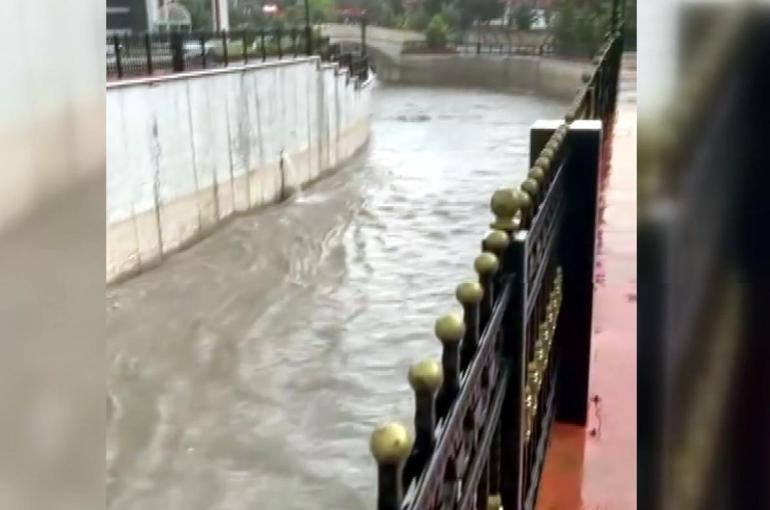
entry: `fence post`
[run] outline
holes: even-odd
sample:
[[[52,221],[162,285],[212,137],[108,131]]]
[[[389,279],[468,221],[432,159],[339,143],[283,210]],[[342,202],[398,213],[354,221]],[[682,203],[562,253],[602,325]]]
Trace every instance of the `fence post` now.
[[[504,232],[509,243],[502,251],[502,274],[499,280],[510,280],[507,284],[512,286],[511,300],[503,318],[501,356],[507,361],[509,375],[499,422],[495,433],[489,465],[490,480],[488,508],[499,508],[500,504],[507,510],[520,510],[523,480],[523,440],[522,413],[526,355],[524,339],[522,310],[524,303],[524,275],[526,271],[522,237],[526,241],[525,233],[518,233],[515,217],[524,205],[521,192],[510,188],[502,188],[495,191],[489,205],[495,217],[490,228]]]
[[[638,308],[641,312],[638,329],[638,345],[645,345],[639,352],[638,366],[639,370],[638,417],[639,429],[648,432],[639,436],[638,463],[640,476],[639,485],[645,488],[639,492],[639,502],[642,509],[659,510],[662,504],[661,495],[663,483],[659,482],[663,470],[664,432],[664,413],[658,396],[665,395],[665,378],[660,376],[665,358],[664,348],[666,315],[669,293],[666,288],[670,270],[671,249],[669,225],[672,203],[662,203],[642,214],[638,227],[638,272],[647,276],[638,282]]]
[[[482,331],[491,317],[494,301],[495,290],[494,285],[494,277],[499,269],[499,261],[495,255],[488,252],[484,252],[477,257],[474,262],[474,268],[478,274],[479,282],[483,289],[479,315],[479,327]]]
[[[199,39],[201,50],[202,67],[204,70],[207,66],[207,55],[205,41],[205,37],[203,33],[200,34],[200,39]]]
[[[247,34],[247,30],[246,32],[245,30],[241,32],[242,44],[242,54],[244,62],[244,65],[248,63],[248,49]]]
[[[116,61],[116,69],[118,78],[122,78],[123,74],[122,70],[121,53],[120,41],[118,35],[113,35],[113,45]]]
[[[477,33],[477,41],[476,54],[480,56],[481,50],[481,37],[482,39],[481,23],[480,19],[477,19],[477,24],[478,28]]]
[[[503,329],[503,357],[508,360],[509,371],[509,379],[500,419],[501,436],[500,441],[500,502],[506,510],[523,510],[523,502],[526,495],[524,483],[526,478],[524,457],[525,449],[525,395],[527,372],[527,353],[524,311],[526,300],[527,261],[525,254],[526,232],[511,232],[512,240],[504,263],[513,278],[513,292],[504,322],[507,327]]]
[[[172,32],[171,35],[172,68],[174,72],[181,72],[185,70],[185,64],[183,42],[182,34],[179,32]]]
[[[363,56],[367,55],[366,42],[366,34],[367,22],[365,14],[362,18],[361,23],[361,55]]]
[[[409,460],[412,475],[417,476],[422,470],[429,459],[435,446],[436,406],[436,394],[443,383],[443,372],[441,364],[435,360],[428,359],[411,366],[408,375],[408,379],[415,395],[415,414],[414,423],[416,434],[412,456]]]
[[[281,28],[280,27],[276,29],[276,36],[277,42],[278,56],[279,60],[281,60],[283,56],[282,43],[282,36],[283,36]]]
[[[463,307],[463,319],[466,325],[466,332],[461,344],[460,361],[461,370],[465,370],[476,352],[478,345],[480,331],[479,326],[479,306],[483,296],[483,290],[480,284],[476,282],[471,281],[462,283],[456,288],[456,297]]]
[[[435,324],[435,334],[443,345],[442,354],[442,368],[444,376],[438,397],[437,406],[437,415],[440,419],[445,416],[460,390],[460,358],[459,345],[465,334],[466,328],[462,318],[456,314],[449,314],[439,318]]]
[[[378,465],[378,481],[377,510],[400,510],[403,499],[403,486],[402,475],[405,462],[412,450],[412,439],[403,425],[396,423],[390,423],[376,428],[370,439],[370,450]]]
[[[568,225],[563,229],[558,243],[557,252],[563,268],[563,301],[556,328],[558,339],[553,343],[560,351],[559,376],[556,391],[557,420],[582,426],[586,424],[589,395],[588,391],[593,300],[593,278],[594,274],[598,192],[601,160],[602,124],[601,120],[583,120],[572,123],[565,142],[571,151],[567,161],[565,189],[567,189],[565,217],[570,219]]]
[[[148,74],[151,75],[153,74],[152,49],[151,39],[149,33],[144,33],[144,39],[146,55],[146,62]]]
[[[227,30],[222,30],[221,35],[223,51],[223,57],[224,67],[227,67],[229,65],[228,44]]]

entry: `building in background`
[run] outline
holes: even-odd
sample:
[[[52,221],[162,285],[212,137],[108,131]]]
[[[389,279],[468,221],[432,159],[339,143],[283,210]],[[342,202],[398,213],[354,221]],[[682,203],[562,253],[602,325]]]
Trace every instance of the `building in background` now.
[[[177,0],[106,0],[106,21],[107,35],[141,33],[148,31],[157,31],[178,30],[187,31],[192,28],[190,12],[185,5]],[[216,31],[229,29],[229,19],[228,0],[210,0],[210,9],[212,24],[210,29]]]
[[[150,15],[151,5],[153,0],[106,0],[106,24],[107,36],[119,34],[118,35],[144,32],[150,29]]]
[[[170,0],[157,7],[152,18],[152,30],[159,32],[171,32],[175,31],[184,32],[189,32],[192,28],[192,17],[188,9],[183,5],[173,0]]]

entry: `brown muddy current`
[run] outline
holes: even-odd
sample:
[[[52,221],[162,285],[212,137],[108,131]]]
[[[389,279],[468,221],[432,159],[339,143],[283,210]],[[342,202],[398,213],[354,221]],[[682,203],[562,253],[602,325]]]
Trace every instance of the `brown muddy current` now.
[[[440,344],[431,333],[437,316],[458,309],[453,290],[465,278],[473,278],[472,262],[490,219],[488,200],[495,188],[519,181],[526,170],[529,126],[538,118],[560,118],[564,103],[526,95],[516,96],[476,90],[381,87],[374,91],[372,133],[368,146],[344,168],[283,203],[237,219],[188,250],[171,256],[160,267],[107,290],[107,323],[108,389],[112,402],[107,432],[107,503],[110,510],[237,510],[374,509],[376,473],[367,442],[374,425],[389,418],[411,422],[414,401],[405,376],[410,363],[440,353]]]

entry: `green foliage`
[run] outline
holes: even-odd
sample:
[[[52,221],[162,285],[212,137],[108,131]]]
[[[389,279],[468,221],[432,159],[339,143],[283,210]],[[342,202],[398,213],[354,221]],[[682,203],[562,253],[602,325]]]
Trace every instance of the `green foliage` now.
[[[309,0],[309,6],[311,21],[315,23],[318,23],[330,20],[333,15],[333,10],[335,5],[334,0]],[[298,4],[304,6],[304,3],[300,1]]]
[[[512,17],[513,25],[520,30],[529,30],[536,19],[536,14],[533,8],[528,4],[521,4],[513,11]]]
[[[427,13],[424,9],[420,8],[420,9],[406,15],[405,24],[405,28],[410,30],[419,31],[424,31],[427,27],[430,19]]]
[[[304,6],[300,3],[298,3],[293,5],[286,7],[285,11],[284,18],[289,25],[294,26],[304,26],[305,20],[305,13]]]
[[[431,19],[426,30],[426,40],[428,47],[436,49],[445,47],[448,38],[449,28],[441,14],[435,14]]]
[[[555,15],[553,23],[553,30],[560,53],[576,55],[591,56],[601,44],[605,33],[609,29],[610,21],[611,4],[610,0],[587,0],[578,6],[571,0],[558,0],[555,4]]]
[[[178,0],[178,3],[187,8],[191,16],[191,29],[205,31],[212,29],[212,18],[210,10],[210,0]]]
[[[440,14],[448,28],[450,32],[454,32],[460,29],[461,23],[461,13],[458,7],[453,3],[447,3],[442,6]]]
[[[502,17],[504,9],[504,3],[498,0],[460,0],[459,7],[461,14],[461,26],[464,28],[471,26],[474,21],[483,22]]]
[[[391,27],[396,26],[396,16],[391,4],[387,2],[376,2],[367,8],[367,12],[366,15],[368,23],[379,26]]]

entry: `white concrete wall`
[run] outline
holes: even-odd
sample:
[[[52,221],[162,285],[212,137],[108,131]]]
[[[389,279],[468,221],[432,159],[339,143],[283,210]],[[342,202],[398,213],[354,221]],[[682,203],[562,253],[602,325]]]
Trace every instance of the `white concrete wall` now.
[[[407,54],[387,65],[384,60],[376,61],[378,78],[384,82],[389,82],[420,85],[445,85],[465,87],[481,87],[518,93],[528,92],[566,99],[572,99],[577,89],[582,83],[581,76],[584,71],[591,69],[591,62],[576,62],[558,59],[527,56],[469,55],[420,55]]]
[[[323,64],[315,57],[295,60],[112,84],[108,85],[106,97],[107,181],[107,237],[106,270],[108,282],[158,263],[167,254],[189,244],[235,213],[279,201],[289,189],[307,183],[351,157],[368,140],[371,84],[359,82],[334,65]],[[281,165],[281,151],[287,154],[292,165]]]

